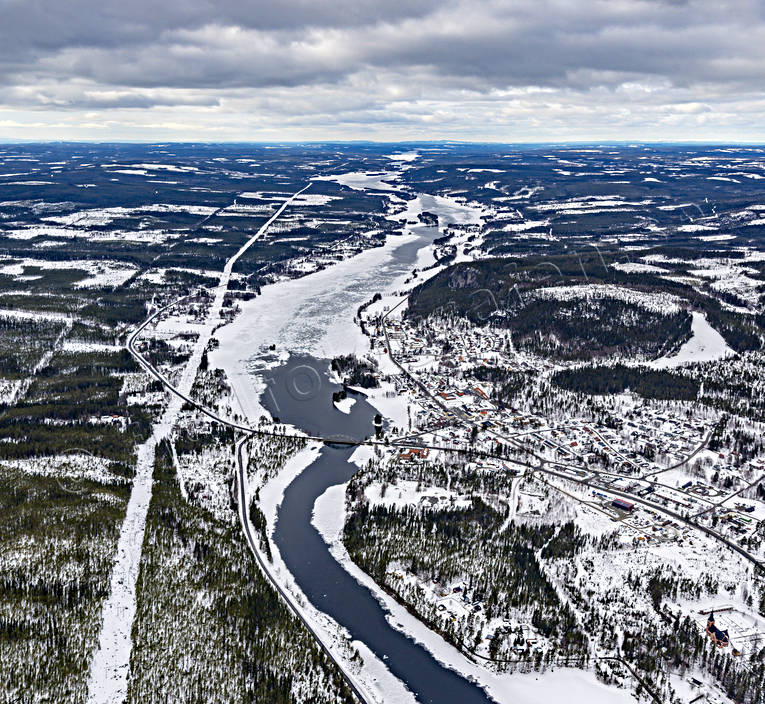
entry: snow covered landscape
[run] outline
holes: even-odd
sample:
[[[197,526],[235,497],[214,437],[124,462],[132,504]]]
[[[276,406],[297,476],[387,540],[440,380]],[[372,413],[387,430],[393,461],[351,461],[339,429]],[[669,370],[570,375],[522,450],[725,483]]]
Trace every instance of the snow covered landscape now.
[[[566,697],[587,702],[759,702],[763,688],[765,508],[763,265],[757,194],[718,199],[701,222],[688,222],[686,199],[646,180],[639,153],[621,147],[618,170],[631,179],[629,194],[611,180],[595,194],[590,176],[575,176],[569,150],[341,148],[309,152],[221,146],[227,156],[199,157],[191,146],[156,158],[137,147],[132,159],[95,151],[68,183],[51,165],[46,196],[20,194],[0,204],[3,353],[0,473],[7,526],[0,584],[3,662],[17,668],[33,651],[55,662],[55,678],[43,667],[6,679],[11,696],[30,690],[51,701],[244,700],[412,702],[459,692],[460,701],[533,703]],[[684,190],[711,188],[691,149],[653,157],[663,179],[684,168]],[[123,201],[112,178],[152,179],[144,197]],[[610,157],[596,150],[575,155],[585,173],[613,168]]]

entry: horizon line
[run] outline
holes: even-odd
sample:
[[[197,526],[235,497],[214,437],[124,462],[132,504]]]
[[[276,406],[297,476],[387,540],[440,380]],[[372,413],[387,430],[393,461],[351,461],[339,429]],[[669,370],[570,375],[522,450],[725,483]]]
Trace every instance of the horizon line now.
[[[559,139],[532,141],[468,140],[444,139],[365,140],[322,139],[300,140],[173,140],[115,139],[103,140],[0,138],[0,145],[37,144],[42,145],[110,145],[117,144],[140,145],[269,145],[311,145],[332,144],[355,145],[474,145],[525,146],[580,145],[595,146],[628,146],[632,145],[647,146],[655,145],[668,146],[683,146],[687,145],[712,146],[765,147],[765,141],[695,140],[653,140],[619,139],[604,140],[592,139],[573,140]]]

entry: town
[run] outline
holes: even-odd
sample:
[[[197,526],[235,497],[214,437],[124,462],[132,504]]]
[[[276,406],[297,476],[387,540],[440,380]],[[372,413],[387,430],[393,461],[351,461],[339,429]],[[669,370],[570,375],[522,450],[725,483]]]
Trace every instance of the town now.
[[[631,563],[657,564],[656,555],[687,569],[685,577],[696,582],[709,570],[747,575],[764,562],[765,506],[757,486],[765,474],[765,456],[744,457],[718,439],[731,419],[724,413],[697,403],[649,400],[629,391],[582,402],[549,381],[565,365],[515,350],[507,329],[474,326],[456,319],[411,319],[396,294],[378,299],[361,312],[359,322],[369,335],[370,352],[360,361],[373,369],[383,388],[392,388],[402,401],[388,432],[390,448],[383,451],[363,493],[368,506],[411,507],[424,511],[467,508],[474,495],[507,510],[507,521],[556,519],[561,502],[575,505],[575,523],[611,535]],[[496,662],[500,635],[510,644],[502,652],[507,662],[547,658],[553,645],[521,608],[511,618],[487,617],[482,595],[469,587],[469,573],[444,582],[419,576],[403,565],[391,564],[386,579],[387,586],[440,632],[452,634],[452,643],[473,643],[470,653]],[[736,657],[751,655],[765,637],[765,621],[752,610],[746,587],[740,584],[716,600],[714,588],[678,602],[676,610],[696,622],[699,634],[710,634],[705,617],[715,611],[728,626],[725,639],[715,638],[714,643]],[[427,466],[456,466],[466,475],[481,477],[474,492],[450,488],[425,480]],[[520,382],[507,395],[507,373],[493,382],[491,371],[502,368]],[[593,657],[602,657],[612,651],[593,643]],[[666,605],[661,618],[675,618]],[[565,584],[565,569],[556,576]],[[356,389],[375,395],[375,389]]]

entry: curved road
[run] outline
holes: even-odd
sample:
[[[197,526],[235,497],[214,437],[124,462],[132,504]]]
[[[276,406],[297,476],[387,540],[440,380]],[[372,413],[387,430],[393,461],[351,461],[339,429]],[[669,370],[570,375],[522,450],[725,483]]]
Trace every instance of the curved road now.
[[[246,465],[243,459],[243,448],[251,440],[251,436],[247,436],[236,443],[236,450],[239,515],[243,530],[251,551],[255,557],[263,573],[291,610],[300,620],[324,652],[337,666],[347,684],[354,693],[359,701],[365,704],[369,702],[359,689],[353,679],[346,671],[339,660],[335,658],[328,647],[294,603],[292,599],[273,576],[265,561],[261,555],[251,531],[249,519],[247,513],[247,503],[245,487],[245,477]]]

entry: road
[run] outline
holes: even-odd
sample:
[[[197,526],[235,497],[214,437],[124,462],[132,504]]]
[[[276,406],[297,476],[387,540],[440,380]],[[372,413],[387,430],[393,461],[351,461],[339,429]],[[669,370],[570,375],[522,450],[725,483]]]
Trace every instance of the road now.
[[[658,511],[693,528],[700,530],[709,536],[719,541],[757,567],[765,567],[762,562],[735,543],[708,527],[694,521],[692,517],[686,517],[668,508],[654,504],[632,494],[609,487],[606,491],[625,499],[632,503],[637,503],[653,510]],[[590,488],[603,490],[602,485],[592,483],[586,480],[578,479],[565,474],[548,469],[536,468],[539,470],[565,480],[571,481]]]
[[[709,432],[701,443],[692,453],[676,464],[670,466],[656,471],[646,473],[642,476],[645,478],[659,474],[670,470],[679,468],[685,465],[689,462],[709,444],[709,442],[722,421],[722,418]]]
[[[710,507],[694,514],[693,519],[697,518],[707,513],[724,504],[728,501],[740,495],[746,491],[758,485],[765,477],[765,473],[753,481],[722,500],[714,504]]]

